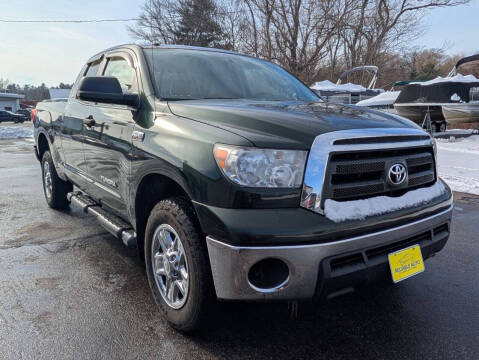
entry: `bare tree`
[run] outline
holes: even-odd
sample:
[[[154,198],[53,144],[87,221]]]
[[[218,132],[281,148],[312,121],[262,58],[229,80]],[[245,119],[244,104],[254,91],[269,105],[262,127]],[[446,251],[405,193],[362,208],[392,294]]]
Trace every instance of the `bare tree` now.
[[[0,78],[0,91],[5,91],[10,83],[10,82],[7,78],[3,79],[5,78]]]
[[[132,36],[144,42],[151,43],[162,43],[169,44],[174,43],[174,31],[178,23],[179,17],[176,5],[176,1],[172,0],[147,0],[142,7],[142,11],[137,22],[134,26],[129,26],[127,27]]]
[[[348,3],[349,10],[344,23],[338,25],[338,33],[330,41],[330,47],[338,42],[342,44],[343,48],[341,55],[345,67],[349,68],[361,65],[376,65],[381,68],[385,67],[390,55],[407,52],[411,43],[421,35],[423,29],[420,22],[422,18],[429,9],[441,7],[451,7],[461,5],[469,2],[469,0],[426,0],[422,1],[410,0],[359,0]],[[349,0],[337,0],[346,2]]]
[[[327,78],[334,80],[345,69],[361,65],[376,65],[383,69],[378,85],[391,83],[395,73],[407,74],[408,62],[400,55],[410,53],[412,41],[417,39],[423,29],[420,24],[422,17],[431,9],[441,7],[452,7],[467,3],[471,0],[256,0],[201,0],[216,4],[210,12],[215,11],[214,17],[221,28],[221,41],[211,42],[212,45],[235,50],[272,61],[281,65],[308,84]],[[166,43],[171,43],[180,40],[177,31],[182,16],[178,6],[195,0],[146,0],[140,20],[130,30],[133,35],[142,40]],[[188,26],[195,22],[194,17],[187,21]]]

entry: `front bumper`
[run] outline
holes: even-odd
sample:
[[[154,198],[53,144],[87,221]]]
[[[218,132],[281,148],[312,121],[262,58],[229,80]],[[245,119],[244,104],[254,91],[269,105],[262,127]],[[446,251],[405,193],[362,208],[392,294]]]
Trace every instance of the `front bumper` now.
[[[443,248],[448,239],[453,206],[451,200],[447,209],[428,217],[399,226],[380,231],[330,242],[308,245],[286,246],[235,246],[207,237],[208,250],[217,298],[225,300],[289,300],[310,299],[316,296],[324,296],[348,288],[353,288],[365,282],[379,278],[387,279],[390,275],[387,260],[387,254],[413,244],[420,244],[424,259],[433,255]],[[280,286],[261,290],[250,283],[248,276],[251,267],[260,261],[269,258],[282,260],[289,267],[289,276]]]

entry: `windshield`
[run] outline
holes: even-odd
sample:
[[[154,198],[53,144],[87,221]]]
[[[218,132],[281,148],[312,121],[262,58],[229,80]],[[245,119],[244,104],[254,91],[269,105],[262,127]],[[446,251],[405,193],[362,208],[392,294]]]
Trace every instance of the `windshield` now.
[[[145,49],[144,52],[151,72],[154,76],[157,95],[160,99],[167,100],[227,99],[247,99],[269,101],[298,101],[313,102],[319,100],[317,96],[298,80],[282,68],[271,63],[250,57],[211,51],[176,49]]]

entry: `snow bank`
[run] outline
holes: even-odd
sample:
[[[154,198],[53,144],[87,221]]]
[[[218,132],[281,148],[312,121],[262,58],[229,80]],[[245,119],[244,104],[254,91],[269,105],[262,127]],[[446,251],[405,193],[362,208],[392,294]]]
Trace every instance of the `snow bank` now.
[[[448,139],[437,139],[439,174],[454,191],[462,192],[479,195],[479,135],[473,135],[466,138],[455,138],[452,136]],[[449,132],[453,135],[453,130]]]
[[[366,88],[360,85],[350,83],[342,84],[335,84],[328,80],[324,80],[324,81],[317,82],[312,85],[310,89],[321,91],[331,91],[354,92],[361,92],[366,91]]]
[[[7,127],[9,126],[4,127],[0,126],[0,139],[9,139],[26,138],[33,137],[33,130],[28,128],[22,127]]]
[[[382,106],[393,105],[400,93],[400,91],[387,91],[371,98],[360,101],[355,105],[359,106]]]
[[[479,79],[477,78],[473,75],[469,75],[463,76],[462,74],[458,74],[452,77],[444,77],[446,78],[440,77],[440,76],[434,79],[428,81],[422,82],[414,82],[410,84],[417,84],[425,86],[434,84],[438,83],[449,82],[455,82],[466,83],[479,82]]]
[[[426,188],[422,188],[410,191],[399,197],[378,196],[362,200],[339,202],[329,199],[325,201],[325,216],[336,223],[348,220],[363,220],[369,216],[379,215],[398,210],[419,205],[430,201],[440,196],[446,190],[442,182],[436,182],[436,184]]]

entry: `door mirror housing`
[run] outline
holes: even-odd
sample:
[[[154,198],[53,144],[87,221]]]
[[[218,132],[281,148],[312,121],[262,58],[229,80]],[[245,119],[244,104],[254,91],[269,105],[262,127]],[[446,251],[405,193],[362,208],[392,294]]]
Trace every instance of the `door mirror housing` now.
[[[77,94],[77,98],[81,100],[101,103],[125,105],[131,106],[136,108],[139,104],[139,96],[135,94],[124,94],[120,84],[116,77],[96,76],[85,77],[81,80]]]

